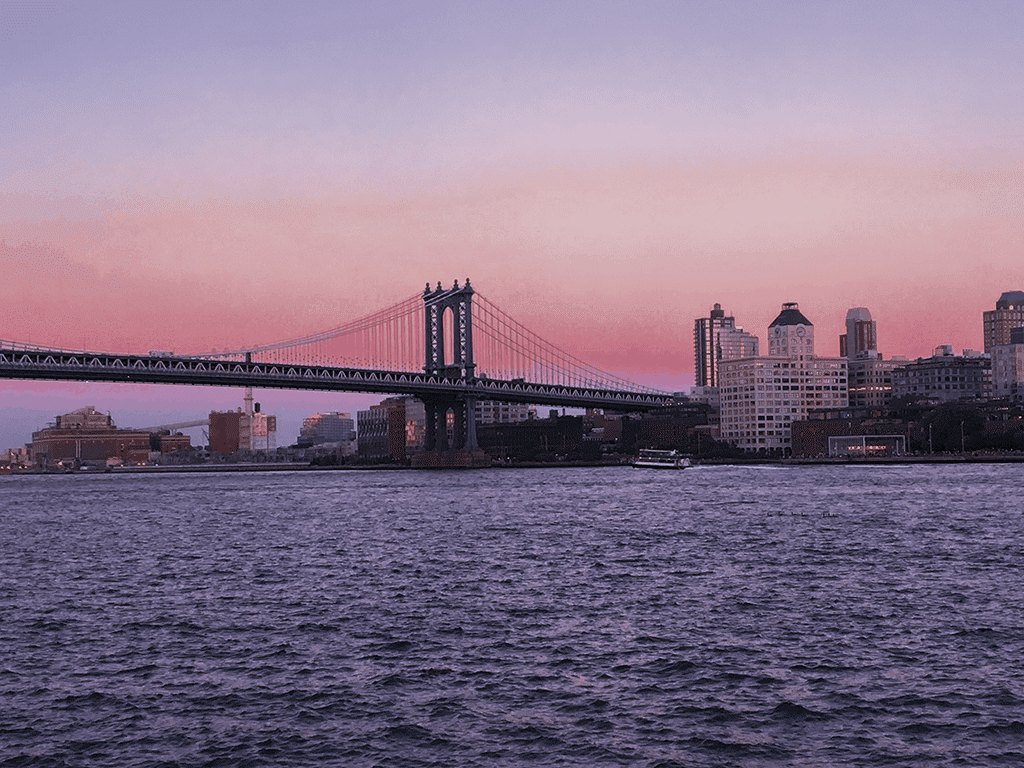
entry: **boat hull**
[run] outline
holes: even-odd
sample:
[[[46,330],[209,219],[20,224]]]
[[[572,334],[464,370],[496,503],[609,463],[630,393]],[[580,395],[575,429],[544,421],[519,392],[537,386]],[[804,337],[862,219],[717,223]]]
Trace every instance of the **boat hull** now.
[[[675,451],[643,450],[638,457],[632,463],[632,467],[646,469],[683,469],[691,466],[689,460]]]

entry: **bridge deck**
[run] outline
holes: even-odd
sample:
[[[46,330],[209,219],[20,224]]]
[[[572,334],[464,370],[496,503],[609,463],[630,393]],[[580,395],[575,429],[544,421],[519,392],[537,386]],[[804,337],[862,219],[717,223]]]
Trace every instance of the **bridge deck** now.
[[[589,407],[623,411],[644,411],[672,404],[671,395],[659,392],[635,392],[589,387],[584,384],[573,386],[482,378],[460,379],[419,372],[406,372],[313,365],[231,361],[192,357],[121,355],[33,349],[25,350],[0,349],[0,379],[61,380],[265,388],[394,394],[430,398],[447,397],[456,398],[475,397],[479,399],[567,407]]]

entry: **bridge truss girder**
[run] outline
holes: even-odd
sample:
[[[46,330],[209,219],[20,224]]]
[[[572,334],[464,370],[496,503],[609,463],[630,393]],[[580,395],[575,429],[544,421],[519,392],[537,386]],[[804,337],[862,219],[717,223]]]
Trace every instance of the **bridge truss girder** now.
[[[62,352],[54,350],[0,350],[0,379],[110,382],[349,392],[411,395],[427,401],[431,398],[464,402],[469,398],[562,407],[595,408],[623,412],[652,410],[672,403],[671,397],[664,394],[640,393],[482,378],[453,378],[444,374],[345,368],[331,366],[211,360],[207,358],[165,357]]]

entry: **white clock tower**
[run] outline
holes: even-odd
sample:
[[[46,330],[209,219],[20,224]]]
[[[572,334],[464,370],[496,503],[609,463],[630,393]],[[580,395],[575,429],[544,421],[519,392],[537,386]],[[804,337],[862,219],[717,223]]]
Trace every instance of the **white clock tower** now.
[[[814,332],[813,325],[799,310],[797,302],[790,302],[783,304],[782,310],[778,316],[768,328],[769,350],[769,357],[807,358],[814,355]]]

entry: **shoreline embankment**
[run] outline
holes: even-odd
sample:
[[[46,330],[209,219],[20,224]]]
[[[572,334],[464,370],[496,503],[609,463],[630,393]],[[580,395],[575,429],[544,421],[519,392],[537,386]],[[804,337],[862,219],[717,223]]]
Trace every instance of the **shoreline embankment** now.
[[[35,468],[22,470],[0,470],[0,474],[20,475],[63,474],[113,474],[117,475],[140,474],[214,473],[302,471],[346,471],[387,470],[391,471],[421,469],[434,472],[436,468],[418,468],[395,464],[359,464],[317,465],[301,462],[273,462],[267,463],[201,464],[101,467],[72,470],[47,470]],[[989,454],[972,454],[912,455],[906,456],[853,458],[815,457],[770,458],[766,457],[707,459],[694,460],[694,466],[847,466],[931,464],[935,465],[1024,463],[1024,453]],[[628,461],[567,461],[563,462],[526,462],[494,463],[490,468],[507,469],[583,468],[628,466]]]

